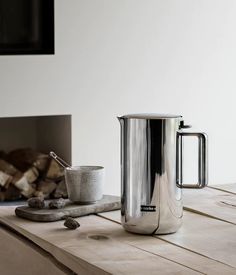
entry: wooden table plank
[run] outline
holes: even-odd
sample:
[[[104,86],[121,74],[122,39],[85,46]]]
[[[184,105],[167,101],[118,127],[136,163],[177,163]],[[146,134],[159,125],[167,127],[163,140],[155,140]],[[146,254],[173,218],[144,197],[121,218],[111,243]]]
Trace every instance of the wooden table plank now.
[[[185,211],[184,214],[184,223],[178,232],[174,234],[166,235],[159,236],[160,239],[166,240],[179,246],[216,260],[222,262],[231,266],[236,267],[236,229],[235,225],[230,224],[214,219],[204,216]]]
[[[236,183],[230,183],[232,184],[227,184],[217,185],[209,186],[209,188],[217,189],[222,191],[229,192],[235,194],[236,194]]]
[[[45,239],[41,239],[41,237],[36,235],[33,232],[40,228],[44,231],[51,231],[49,226],[56,223],[46,223],[34,222],[22,219],[15,216],[14,211],[15,207],[11,207],[0,207],[0,224],[2,223],[8,226],[23,236],[27,238],[39,246],[54,257],[60,262],[75,272],[79,274],[88,274],[104,275],[111,274],[93,265],[80,258],[78,258],[62,249],[56,247]],[[54,230],[65,233],[65,229],[61,226],[63,222],[56,222],[60,225]],[[62,243],[67,235],[63,234],[65,235],[61,239]],[[30,229],[31,226],[34,230],[32,233]],[[70,234],[70,231],[67,230],[66,234]],[[17,219],[17,223],[14,223],[15,219]]]
[[[233,271],[236,275],[236,236],[235,238],[236,229],[235,225],[216,220],[211,218],[185,211],[184,212],[184,219],[183,224],[179,231],[173,234],[163,235],[156,235],[156,238],[166,241],[174,245],[189,251],[183,255],[183,260],[185,256],[189,252],[200,254],[199,256],[208,258],[214,260],[215,263],[218,262],[234,267]],[[112,212],[98,214],[116,222],[120,222],[120,215],[119,211],[114,211]],[[207,271],[213,274],[217,271],[218,266],[214,270],[214,265],[212,261],[213,266],[213,270]],[[188,263],[189,266],[194,267],[194,263],[196,266],[195,260],[193,260],[193,263],[189,262]],[[177,260],[179,259],[175,254],[173,260]],[[219,274],[228,274],[223,272],[219,271]],[[179,251],[180,255],[182,255],[183,251]],[[202,266],[205,268],[207,266]]]
[[[236,196],[232,192],[217,190],[213,188],[206,188],[202,190],[185,190],[185,207],[191,211],[184,211],[184,222],[182,227],[176,234],[154,236],[144,236],[125,232],[118,223],[120,223],[120,211],[104,213],[78,219],[82,226],[78,230],[72,231],[63,228],[62,222],[48,223],[38,223],[23,220],[14,216],[14,208],[0,208],[0,220],[15,229],[50,253],[57,259],[72,270],[84,274],[142,274],[146,273],[155,274],[236,274],[236,244],[235,209],[234,205]],[[201,214],[193,213],[195,211]]]
[[[205,188],[203,189],[199,189],[195,190],[189,189],[183,189],[183,201],[185,209],[205,215],[208,215],[217,219],[223,220],[231,223],[236,224],[236,195],[222,191],[209,188]]]
[[[52,223],[40,223],[23,220],[14,216],[13,210],[8,208],[4,210],[0,210],[1,221],[12,227],[19,232],[39,245],[75,272],[81,272],[81,262],[83,262],[83,274],[104,274],[108,273],[113,274],[187,274],[201,274],[201,273],[165,258],[131,245],[122,240],[129,235],[132,238],[137,237],[136,235],[127,233],[118,224],[94,215],[77,219],[81,224],[80,230],[70,231],[62,227],[63,222],[60,221]],[[150,238],[155,239],[152,237],[138,236],[143,239]],[[86,264],[91,264],[87,268]],[[91,267],[95,268],[92,271]]]
[[[59,275],[72,274],[72,272],[69,272],[64,266],[62,267],[46,254],[31,244],[27,243],[19,237],[3,228],[0,227],[0,273],[6,275],[11,275],[15,274],[20,275],[39,275],[43,274],[46,275],[57,274]],[[30,258],[30,261],[27,260]]]
[[[236,238],[235,236],[236,228],[234,225],[230,224],[200,215],[196,214],[186,211],[184,214],[184,224],[176,234],[161,236],[159,238],[170,242],[195,252],[199,253],[208,257],[235,267],[236,267]]]

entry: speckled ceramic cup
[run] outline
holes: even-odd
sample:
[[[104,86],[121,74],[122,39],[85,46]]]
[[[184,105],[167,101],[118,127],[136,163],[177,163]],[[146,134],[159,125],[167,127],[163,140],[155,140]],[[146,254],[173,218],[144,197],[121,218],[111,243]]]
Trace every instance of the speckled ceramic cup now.
[[[104,167],[98,166],[75,166],[73,167],[69,167],[65,169],[65,175],[66,183],[68,194],[69,199],[73,202],[81,204],[90,204],[102,199],[103,195],[104,171]]]

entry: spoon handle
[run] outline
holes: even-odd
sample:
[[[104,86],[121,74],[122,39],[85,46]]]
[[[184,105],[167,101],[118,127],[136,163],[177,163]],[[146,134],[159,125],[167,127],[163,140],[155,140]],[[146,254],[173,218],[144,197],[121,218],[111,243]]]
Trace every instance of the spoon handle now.
[[[58,156],[57,156],[55,152],[51,151],[49,154],[50,158],[51,157],[64,168],[71,167],[71,165],[70,165],[65,161]]]

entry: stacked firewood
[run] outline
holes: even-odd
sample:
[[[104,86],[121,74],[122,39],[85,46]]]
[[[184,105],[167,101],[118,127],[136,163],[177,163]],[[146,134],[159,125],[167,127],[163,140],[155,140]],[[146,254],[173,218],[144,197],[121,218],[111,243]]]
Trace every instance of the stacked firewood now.
[[[14,150],[8,153],[0,152],[0,201],[16,200],[22,198],[38,197],[49,198],[66,198],[67,194],[64,177],[64,169],[54,160],[47,155],[28,148]]]

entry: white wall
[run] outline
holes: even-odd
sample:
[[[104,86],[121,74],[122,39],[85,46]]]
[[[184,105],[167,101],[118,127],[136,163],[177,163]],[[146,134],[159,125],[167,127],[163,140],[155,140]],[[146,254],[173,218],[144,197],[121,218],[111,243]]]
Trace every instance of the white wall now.
[[[227,183],[236,181],[236,123],[236,98],[234,94],[236,89],[236,15],[236,1],[232,0],[115,0],[56,0],[56,56],[0,56],[0,116],[72,113],[73,124],[73,164],[100,164],[105,166],[107,176],[106,193],[119,193],[119,126],[116,116],[127,113],[140,112],[175,113],[182,114],[187,122],[195,126],[194,130],[203,130],[208,133],[210,142],[210,184]]]

